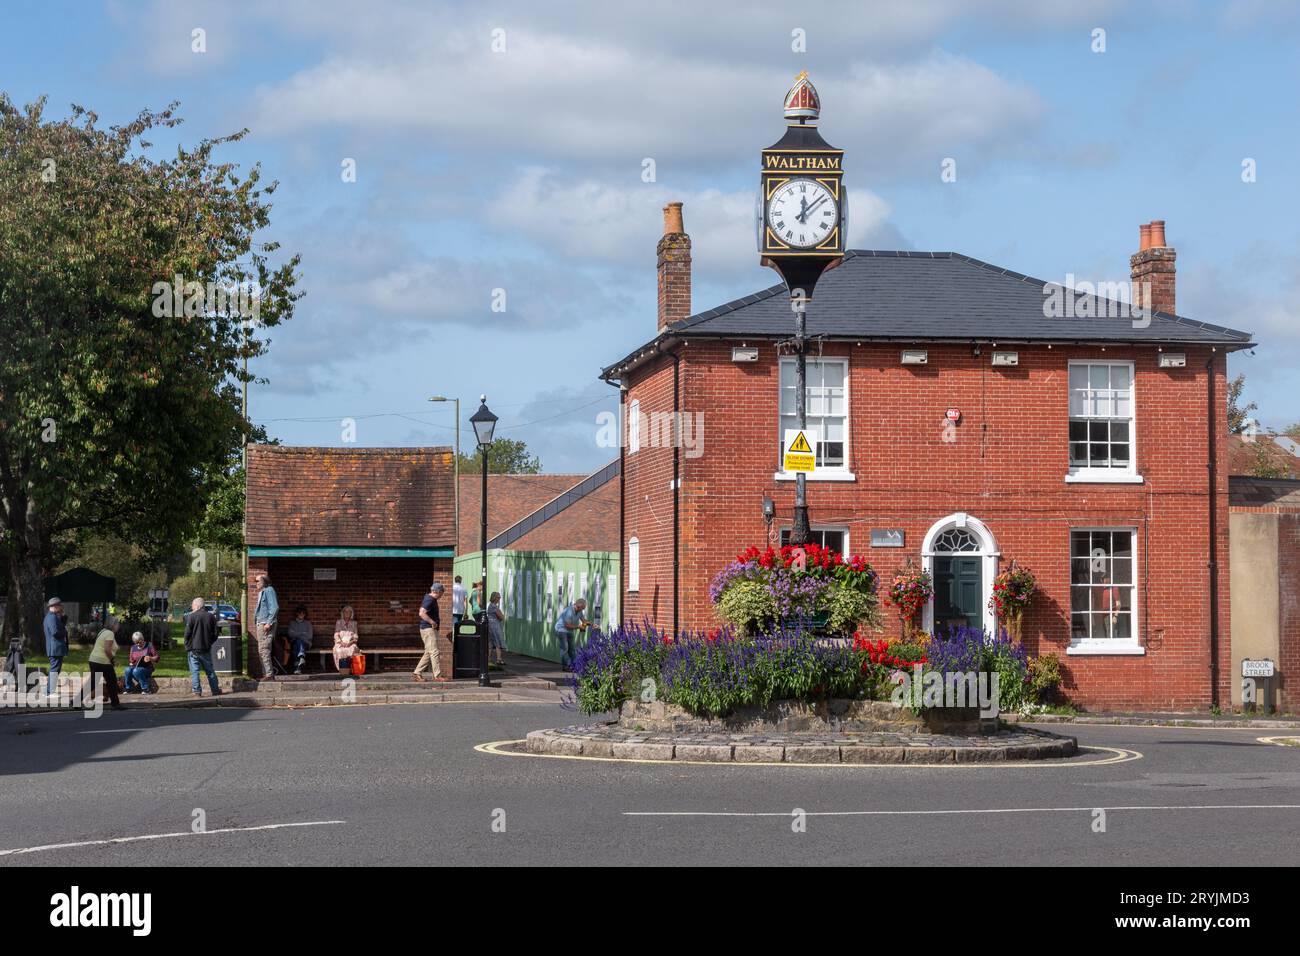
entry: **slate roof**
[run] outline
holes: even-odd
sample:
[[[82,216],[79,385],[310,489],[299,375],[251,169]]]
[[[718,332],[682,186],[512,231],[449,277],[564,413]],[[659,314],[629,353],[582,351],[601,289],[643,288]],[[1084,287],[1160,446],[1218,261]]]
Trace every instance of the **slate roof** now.
[[[251,546],[382,547],[436,548],[454,546],[454,468],[451,448],[356,448],[249,445],[247,449],[247,543]]]
[[[1300,511],[1300,480],[1255,478],[1247,476],[1231,475],[1229,479],[1230,506],[1235,509],[1243,509],[1280,512],[1285,511]]]
[[[809,336],[910,341],[973,340],[1011,342],[1043,341],[1215,345],[1232,350],[1253,346],[1251,334],[1167,313],[1154,313],[1146,328],[1135,328],[1130,317],[1105,317],[1107,298],[1075,295],[1076,301],[1090,298],[1094,317],[1047,318],[1044,314],[1045,288],[1058,286],[954,252],[852,250],[846,253],[843,263],[820,278],[807,314]],[[675,322],[661,337],[787,337],[793,334],[793,316],[783,283]],[[639,349],[603,372],[610,378],[643,350]]]

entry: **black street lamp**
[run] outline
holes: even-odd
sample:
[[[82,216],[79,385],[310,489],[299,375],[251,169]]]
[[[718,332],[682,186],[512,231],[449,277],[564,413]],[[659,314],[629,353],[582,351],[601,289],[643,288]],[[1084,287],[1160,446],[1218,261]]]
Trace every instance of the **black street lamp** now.
[[[488,594],[487,589],[488,459],[494,431],[498,418],[486,407],[486,395],[480,395],[480,408],[470,418],[481,454],[482,483],[481,488],[481,542],[480,610],[476,622],[479,627],[479,686],[490,686],[489,669],[487,609]]]

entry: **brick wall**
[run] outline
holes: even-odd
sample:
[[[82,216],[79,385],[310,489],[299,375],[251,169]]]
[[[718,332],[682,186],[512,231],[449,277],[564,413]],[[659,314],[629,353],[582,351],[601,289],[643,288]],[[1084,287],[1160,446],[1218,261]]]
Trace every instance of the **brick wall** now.
[[[624,550],[621,571],[624,589],[623,620],[635,622],[650,621],[664,627],[672,627],[673,565],[673,456],[671,447],[655,447],[648,417],[642,427],[640,450],[625,455],[626,484]],[[624,407],[626,416],[633,415],[634,401],[639,401],[641,414],[648,416],[654,412],[671,412],[673,408],[673,360],[667,356],[639,377],[629,390]],[[635,538],[640,546],[640,585],[637,591],[628,591],[629,563],[627,559],[628,544]]]
[[[433,580],[441,580],[447,587],[439,606],[443,627],[439,645],[444,675],[451,675],[450,604],[452,559],[414,558],[249,558],[249,614],[247,656],[251,676],[261,676],[256,643],[251,634],[251,622],[257,598],[256,576],[266,572],[276,590],[280,607],[279,626],[284,633],[298,603],[307,605],[317,644],[327,643],[342,604],[351,604],[356,614],[361,650],[379,645],[421,647],[418,632],[418,609]],[[336,581],[314,581],[314,568],[336,568]],[[400,601],[400,607],[394,611],[389,602]]]
[[[1300,514],[1282,513],[1278,517],[1279,603],[1279,654],[1277,670],[1281,673],[1280,702],[1282,710],[1291,713],[1300,712]]]
[[[1159,369],[1155,349],[1018,346],[1019,367],[993,370],[987,346],[977,359],[968,346],[929,346],[928,366],[901,367],[899,346],[827,344],[825,355],[849,356],[850,466],[855,482],[808,482],[811,522],[849,528],[851,549],[865,555],[885,577],[908,555],[919,561],[921,540],[934,521],[961,510],[983,521],[996,538],[1003,563],[1013,558],[1035,571],[1043,591],[1023,625],[1030,653],[1059,652],[1073,699],[1096,710],[1136,707],[1199,709],[1210,706],[1207,483],[1206,350],[1189,349],[1186,369]],[[779,459],[777,366],[774,346],[762,342],[757,363],[731,363],[729,342],[691,342],[680,350],[682,410],[705,412],[704,455],[681,458],[680,624],[691,628],[716,625],[707,590],[713,574],[746,545],[764,543],[761,500],[766,492],[776,501],[779,522],[789,523],[795,483],[773,480]],[[1089,526],[1137,528],[1138,630],[1147,649],[1145,656],[1065,656],[1069,635],[1069,528]],[[1135,458],[1144,484],[1068,484],[1068,360],[1134,361],[1136,415]],[[672,626],[672,449],[648,448],[626,457],[627,538],[640,538],[641,590],[625,596],[625,618]],[[1219,441],[1220,699],[1226,706],[1230,679],[1226,469],[1223,440]],[[630,375],[628,400],[640,399],[642,414],[672,410],[672,361],[664,357]],[[1220,352],[1214,360],[1218,436],[1226,435],[1226,360]],[[904,528],[905,549],[873,549],[868,545],[870,528]],[[963,411],[955,442],[943,442],[944,412],[951,406]]]

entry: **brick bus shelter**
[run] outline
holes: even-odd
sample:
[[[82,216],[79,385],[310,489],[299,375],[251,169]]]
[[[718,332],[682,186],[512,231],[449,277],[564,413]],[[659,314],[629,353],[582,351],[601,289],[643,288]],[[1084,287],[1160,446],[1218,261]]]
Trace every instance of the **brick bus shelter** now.
[[[334,624],[344,603],[355,609],[361,650],[367,654],[369,669],[413,666],[422,649],[418,633],[418,609],[433,580],[447,585],[440,607],[443,624],[440,652],[444,674],[451,674],[450,609],[451,566],[455,548],[455,493],[453,454],[450,448],[352,448],[249,445],[247,451],[248,620],[244,623],[249,674],[262,677],[252,626],[258,574],[267,574],[277,593],[280,608],[278,634],[284,638],[297,605],[306,605],[314,636],[308,671],[320,670],[329,660]]]

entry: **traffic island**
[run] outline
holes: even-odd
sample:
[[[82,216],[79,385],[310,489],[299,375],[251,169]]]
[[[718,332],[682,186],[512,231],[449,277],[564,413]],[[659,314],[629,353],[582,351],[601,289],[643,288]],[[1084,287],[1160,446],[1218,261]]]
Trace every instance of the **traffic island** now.
[[[522,746],[530,753],[540,755],[654,761],[729,763],[852,764],[971,764],[1071,758],[1080,752],[1075,738],[1030,729],[1014,730],[1001,729],[987,734],[936,734],[919,729],[847,733],[780,731],[761,733],[724,733],[639,731],[613,723],[534,731],[528,734]]]

